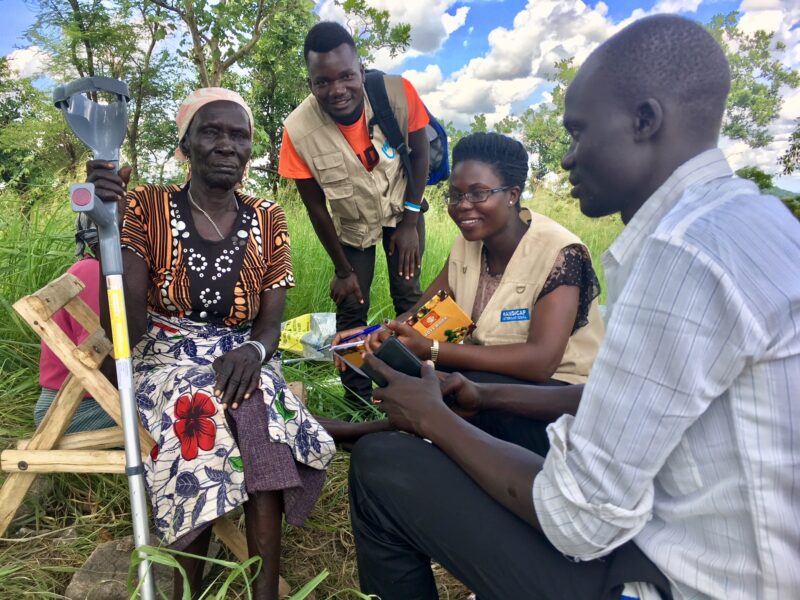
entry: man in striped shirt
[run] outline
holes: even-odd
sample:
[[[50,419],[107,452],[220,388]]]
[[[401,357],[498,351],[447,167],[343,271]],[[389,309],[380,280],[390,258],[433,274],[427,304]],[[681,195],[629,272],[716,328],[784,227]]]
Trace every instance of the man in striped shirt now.
[[[439,387],[431,366],[424,367],[422,380],[404,376],[367,357],[390,384],[374,393],[394,425],[433,442],[397,433],[372,434],[356,444],[351,461],[351,502],[362,589],[386,600],[437,597],[429,563],[431,556],[477,592],[479,599],[618,599],[630,583],[641,598],[800,599],[800,224],[776,198],[761,195],[752,183],[736,178],[716,145],[731,77],[722,49],[702,27],[681,17],[661,15],[639,20],[617,33],[587,59],[567,92],[564,123],[574,141],[562,161],[584,213],[595,217],[619,212],[627,226],[602,259],[609,287],[607,334],[585,388],[474,385],[454,374]],[[455,414],[495,409],[533,416],[568,404],[579,396],[578,413],[561,417],[548,427],[551,447],[545,458],[481,432]],[[456,397],[455,413],[442,403],[442,393]]]

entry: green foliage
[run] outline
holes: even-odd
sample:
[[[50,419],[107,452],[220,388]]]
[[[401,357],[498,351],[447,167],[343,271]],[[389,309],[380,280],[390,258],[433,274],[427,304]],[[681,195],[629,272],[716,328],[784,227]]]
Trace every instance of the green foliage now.
[[[745,33],[738,28],[739,12],[732,12],[726,15],[716,15],[707,26],[708,30],[722,46],[730,63],[732,82],[722,132],[730,138],[743,140],[753,148],[763,147],[773,140],[767,129],[768,125],[778,117],[783,102],[781,87],[796,88],[800,83],[800,73],[783,65],[777,55],[787,50],[784,43],[774,41],[774,34],[759,30],[752,34]]]
[[[747,166],[736,171],[736,175],[743,178],[748,179],[756,183],[760,190],[766,190],[772,187],[773,185],[772,177],[755,166]]]
[[[172,55],[162,42],[175,26],[164,9],[146,0],[118,0],[114,2],[68,0],[38,0],[37,20],[27,33],[28,39],[42,48],[48,55],[48,73],[59,82],[69,81],[77,76],[107,76],[127,81],[131,95],[128,130],[125,145],[126,155],[133,168],[132,180],[136,183],[143,175],[158,177],[170,150],[175,144],[172,122],[185,75],[178,58]]]
[[[486,118],[485,114],[481,113],[474,116],[472,121],[470,124],[470,133],[485,133],[488,131],[488,127]]]
[[[391,25],[388,11],[370,7],[365,0],[336,0],[336,4],[342,7],[346,14],[346,23],[356,42],[358,52],[364,62],[369,63],[374,60],[374,51],[381,49],[387,49],[390,56],[394,57],[407,49],[410,43],[410,25],[403,23]]]
[[[782,168],[783,174],[787,175],[791,174],[800,167],[800,117],[795,121],[795,128],[789,139],[789,146],[783,155],[779,158],[778,163]]]
[[[549,173],[557,173],[563,175],[560,162],[570,145],[570,137],[563,127],[564,99],[567,88],[577,73],[578,67],[573,64],[573,59],[564,59],[555,64],[555,72],[549,79],[555,84],[551,93],[551,101],[526,110],[519,118],[519,126],[524,144],[532,155],[531,169],[533,178],[539,180]]]
[[[197,68],[198,78],[202,87],[220,86],[226,73],[249,55],[266,30],[273,31],[275,16],[289,9],[295,0],[242,0],[234,2],[197,2],[193,0],[152,0],[153,4],[164,9],[167,14],[183,23],[183,28],[173,28],[180,40],[180,54]]]
[[[54,108],[48,95],[36,89],[29,78],[17,78],[10,72],[6,58],[0,58],[0,185],[9,189],[28,194],[23,208],[51,194],[59,174],[72,174],[86,152],[70,133],[58,110]]]
[[[297,0],[290,8],[275,15],[274,20],[275,25],[270,35],[261,37],[253,52],[244,62],[252,71],[252,105],[257,126],[260,133],[254,155],[267,157],[267,163],[265,170],[269,183],[277,184],[277,170],[284,119],[309,94],[304,58],[302,54],[303,41],[307,32],[317,20],[311,0]]]

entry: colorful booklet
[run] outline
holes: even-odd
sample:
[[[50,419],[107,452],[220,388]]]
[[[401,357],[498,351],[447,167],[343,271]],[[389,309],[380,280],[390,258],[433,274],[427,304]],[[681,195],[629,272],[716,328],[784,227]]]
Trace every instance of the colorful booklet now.
[[[406,322],[427,338],[441,342],[460,343],[474,330],[475,326],[471,319],[445,291],[441,290],[414,314]]]

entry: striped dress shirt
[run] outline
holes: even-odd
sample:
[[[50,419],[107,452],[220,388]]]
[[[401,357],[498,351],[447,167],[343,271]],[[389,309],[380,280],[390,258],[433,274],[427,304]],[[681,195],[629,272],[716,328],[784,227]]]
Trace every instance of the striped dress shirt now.
[[[536,511],[546,536],[562,553],[583,560],[601,557],[631,538],[670,580],[676,599],[800,600],[800,224],[776,198],[762,195],[752,182],[734,177],[721,151],[712,149],[685,163],[649,198],[603,257],[608,286],[608,328],[575,417],[566,415],[548,427],[552,447],[532,489]]]

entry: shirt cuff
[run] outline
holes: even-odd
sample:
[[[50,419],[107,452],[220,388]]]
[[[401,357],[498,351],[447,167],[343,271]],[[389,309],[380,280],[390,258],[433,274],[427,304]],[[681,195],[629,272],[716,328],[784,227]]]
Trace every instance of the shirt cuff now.
[[[533,499],[538,520],[546,537],[563,554],[587,561],[606,555],[631,539],[641,530],[651,517],[654,493],[652,483],[633,508],[625,509],[610,503],[595,504],[587,500],[567,460],[569,429],[575,418],[571,415],[565,415],[547,427],[551,446],[542,470],[534,480]]]

